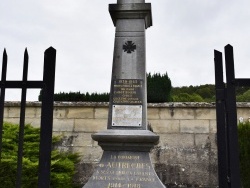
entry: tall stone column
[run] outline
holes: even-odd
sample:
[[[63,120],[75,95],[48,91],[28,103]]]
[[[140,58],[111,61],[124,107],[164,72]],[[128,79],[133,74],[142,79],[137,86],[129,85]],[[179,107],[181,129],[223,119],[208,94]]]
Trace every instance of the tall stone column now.
[[[116,28],[114,51],[112,74],[111,91],[108,125],[108,129],[122,129],[145,130],[147,129],[147,106],[146,83],[146,74],[145,39],[145,30],[152,25],[151,10],[151,4],[146,4],[144,0],[118,0],[118,4],[112,4],[108,7],[114,24]]]
[[[84,188],[161,188],[165,187],[158,178],[150,161],[149,153],[153,146],[158,143],[159,136],[148,130],[147,121],[147,107],[146,70],[145,37],[145,30],[152,25],[151,4],[144,1],[146,0],[117,0],[117,4],[109,4],[109,11],[114,24],[116,28],[114,50],[111,84],[109,110],[107,130],[92,135],[92,138],[101,146],[104,151],[102,158],[94,173]]]

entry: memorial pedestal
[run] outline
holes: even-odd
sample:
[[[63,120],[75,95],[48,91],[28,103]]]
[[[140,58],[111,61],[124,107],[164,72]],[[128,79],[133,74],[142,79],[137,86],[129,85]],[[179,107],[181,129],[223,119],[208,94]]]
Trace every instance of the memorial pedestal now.
[[[104,151],[103,155],[100,162],[97,167],[94,173],[87,183],[83,188],[163,188],[165,187],[161,182],[157,176],[152,165],[149,154],[150,149],[159,141],[159,137],[153,133],[147,130],[108,130],[92,135],[92,138],[97,141]]]

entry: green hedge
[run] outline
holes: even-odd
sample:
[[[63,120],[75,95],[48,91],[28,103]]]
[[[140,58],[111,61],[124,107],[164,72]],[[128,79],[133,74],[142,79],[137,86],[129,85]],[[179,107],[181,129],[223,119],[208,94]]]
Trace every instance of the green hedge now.
[[[3,126],[3,139],[2,157],[0,165],[0,176],[1,188],[10,188],[15,186],[17,167],[18,136],[19,126],[15,124],[7,123],[5,122]],[[40,130],[39,128],[35,128],[30,125],[26,125],[25,128],[24,142],[23,159],[23,163],[22,178],[21,183],[23,188],[32,188],[37,187],[38,179],[38,170],[39,150]],[[75,185],[73,181],[73,176],[75,173],[75,165],[78,161],[78,154],[67,153],[65,152],[60,152],[54,149],[52,152],[51,169],[51,187],[56,188],[68,188],[79,187],[79,185]],[[53,143],[60,141],[60,137],[53,137]]]
[[[241,177],[241,181],[244,188],[250,188],[250,123],[248,122],[246,123],[240,123],[238,127],[239,146],[240,148],[240,163]]]

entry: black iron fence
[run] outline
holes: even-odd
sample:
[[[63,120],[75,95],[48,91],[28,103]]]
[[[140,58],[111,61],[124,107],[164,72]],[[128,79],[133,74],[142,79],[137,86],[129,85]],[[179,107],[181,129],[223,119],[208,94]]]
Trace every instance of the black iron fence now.
[[[234,69],[234,61],[233,48],[230,44],[225,47],[225,57],[226,79],[226,83],[223,82],[223,58],[222,53],[216,50],[214,51],[215,73],[216,100],[217,133],[218,153],[219,186],[219,187],[224,188],[240,188],[240,176],[239,153],[238,139],[237,126],[237,118],[236,99],[235,88],[239,86],[250,86],[250,79],[236,79]]]
[[[2,75],[0,83],[1,90],[0,97],[0,162],[1,164],[2,144],[3,123],[4,115],[4,107],[5,93],[6,89],[21,89],[21,99],[20,116],[18,144],[18,154],[16,182],[16,188],[20,188],[21,186],[22,169],[23,149],[24,130],[25,122],[25,117],[26,97],[27,89],[42,89],[42,103],[41,114],[40,137],[39,159],[38,180],[38,188],[50,188],[50,168],[52,139],[53,119],[53,101],[54,91],[55,73],[56,51],[54,48],[50,47],[45,51],[44,58],[44,64],[43,81],[27,81],[28,71],[28,60],[29,58],[27,48],[25,51],[24,56],[23,73],[23,77],[21,81],[6,81],[7,67],[7,54],[5,49],[3,53],[2,70]]]

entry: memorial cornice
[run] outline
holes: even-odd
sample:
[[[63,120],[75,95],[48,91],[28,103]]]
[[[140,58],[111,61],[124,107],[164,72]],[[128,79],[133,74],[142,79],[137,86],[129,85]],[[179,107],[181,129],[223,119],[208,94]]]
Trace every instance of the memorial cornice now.
[[[115,27],[116,25],[116,21],[119,19],[144,19],[145,21],[145,27],[146,29],[151,26],[152,26],[152,18],[151,7],[151,3],[131,3],[129,4],[110,4],[109,7],[109,11]]]
[[[111,129],[99,132],[92,135],[93,140],[98,141],[98,145],[100,145],[104,151],[117,151],[121,150],[126,151],[145,151],[149,152],[153,147],[155,145],[159,142],[159,136],[152,132],[148,130],[109,130]]]

